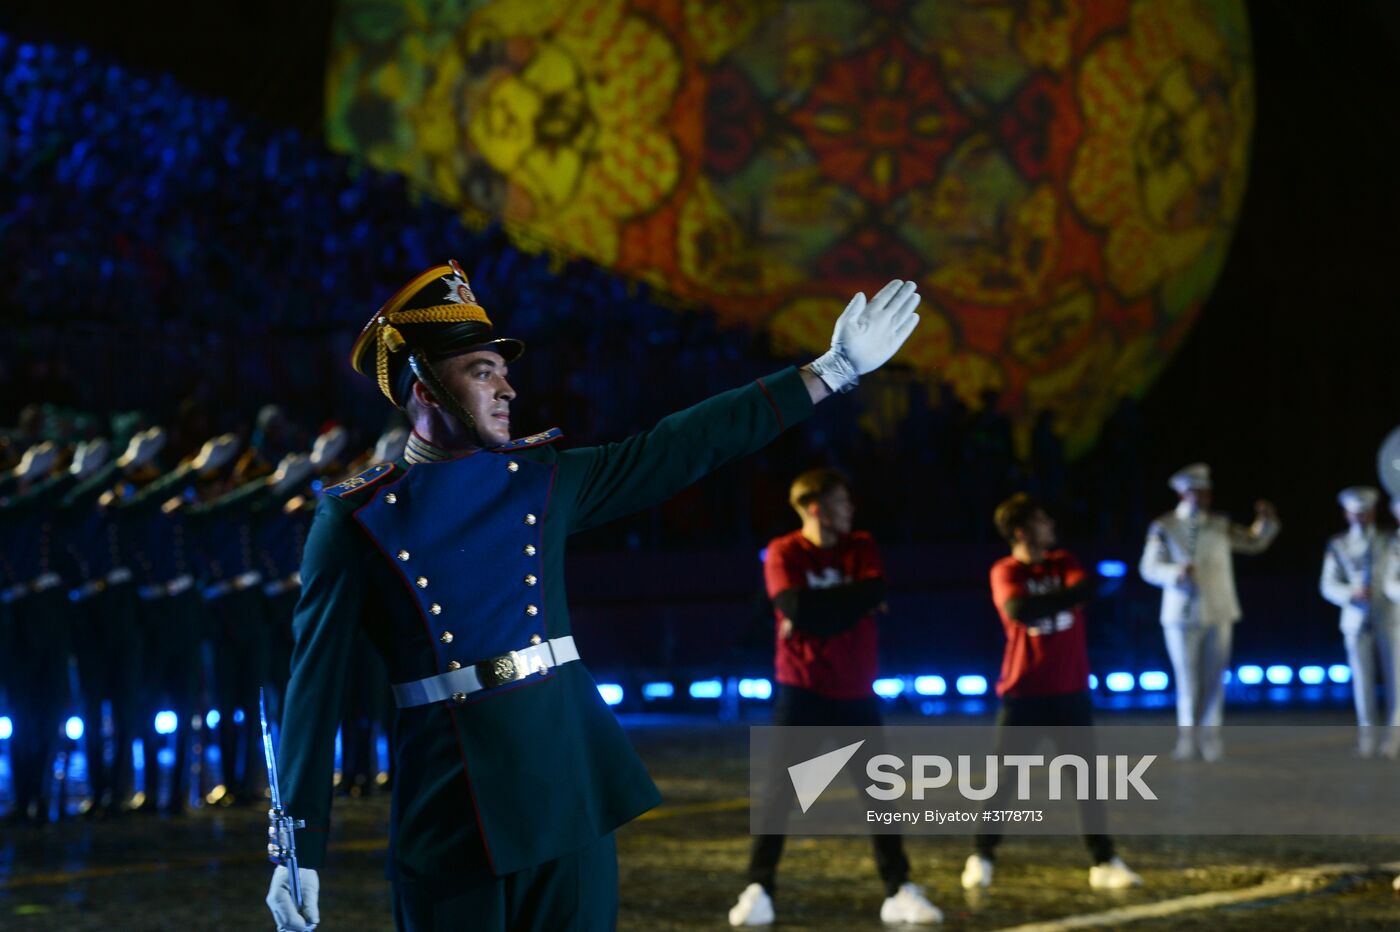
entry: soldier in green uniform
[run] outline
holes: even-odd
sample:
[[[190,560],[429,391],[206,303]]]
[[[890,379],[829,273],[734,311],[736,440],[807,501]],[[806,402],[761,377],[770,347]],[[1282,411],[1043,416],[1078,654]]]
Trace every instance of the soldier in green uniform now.
[[[63,558],[54,538],[56,505],[73,485],[75,479],[67,469],[50,476],[60,450],[48,441],[28,449],[14,472],[16,481],[13,495],[0,503],[0,538],[3,542],[4,585],[0,592],[5,636],[3,651],[5,684],[12,708],[13,732],[10,749],[14,796],[11,822],[46,822],[53,802],[49,792],[53,758],[57,751],[64,709],[69,700],[68,660],[71,649],[72,616],[60,570]],[[58,817],[64,817],[64,799],[58,799]]]
[[[214,473],[230,463],[236,450],[236,441],[230,434],[208,440],[196,455],[138,489],[122,486],[110,503],[121,523],[138,587],[144,682],[140,700],[145,780],[144,799],[138,808],[147,813],[158,809],[160,774],[158,749],[167,739],[153,730],[155,712],[168,709],[176,714],[175,752],[170,792],[165,808],[172,813],[182,813],[187,806],[192,764],[196,766],[192,725],[197,711],[201,666],[200,648],[206,627],[202,604],[195,586],[194,565],[182,502],[193,493],[193,485],[202,474]]]
[[[319,871],[326,859],[335,732],[348,680],[346,668],[357,630],[366,629],[388,670],[396,702],[390,876],[399,929],[608,929],[615,924],[618,885],[613,830],[660,802],[658,792],[596,688],[571,634],[562,576],[567,536],[661,502],[725,463],[762,447],[810,413],[814,404],[889,360],[917,324],[915,284],[893,281],[868,302],[858,294],[838,320],[831,350],[801,370],[790,368],[672,415],[652,429],[619,443],[560,451],[558,430],[511,441],[508,366],[524,349],[519,341],[497,337],[456,262],[420,273],[371,318],[352,350],[352,362],[406,413],[414,428],[402,459],[375,466],[324,493],[305,548],[291,675],[281,733],[279,763],[285,808],[307,828],[297,834],[303,909],[295,907],[287,866],[276,868],[267,899],[279,929],[306,930],[318,921]]]

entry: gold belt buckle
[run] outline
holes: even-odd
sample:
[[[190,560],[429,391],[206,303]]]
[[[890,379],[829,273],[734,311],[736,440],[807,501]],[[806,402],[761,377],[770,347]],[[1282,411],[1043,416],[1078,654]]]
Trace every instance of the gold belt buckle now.
[[[475,671],[483,689],[488,689],[526,678],[529,672],[518,651],[511,651],[505,654],[475,663]]]

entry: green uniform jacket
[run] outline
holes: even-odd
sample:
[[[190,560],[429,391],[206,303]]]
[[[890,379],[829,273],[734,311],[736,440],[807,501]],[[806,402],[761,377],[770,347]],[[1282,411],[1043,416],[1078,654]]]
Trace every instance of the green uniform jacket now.
[[[394,795],[389,876],[400,881],[462,885],[517,871],[578,850],[659,803],[659,794],[589,674],[584,661],[562,664],[546,675],[475,694],[468,703],[444,702],[398,710],[393,738]],[[294,620],[295,645],[278,758],[285,808],[308,825],[297,835],[300,866],[318,869],[324,864],[331,799],[334,743],[344,690],[361,687],[346,680],[357,627],[364,625],[396,684],[442,673],[445,651],[470,643],[470,625],[495,625],[495,619],[428,610],[439,587],[414,589],[409,551],[422,555],[431,542],[438,561],[457,550],[450,541],[403,532],[391,545],[375,539],[360,518],[370,509],[385,513],[384,500],[395,501],[442,464],[399,462],[376,467],[323,494],[305,547],[301,572],[303,587]],[[671,415],[652,429],[619,443],[563,451],[529,440],[515,442],[507,450],[473,454],[520,477],[546,472],[549,490],[537,529],[533,513],[524,520],[538,535],[538,587],[518,593],[520,575],[478,562],[451,570],[490,581],[505,601],[528,594],[531,621],[547,639],[571,634],[564,584],[563,556],[566,536],[662,502],[727,462],[759,449],[811,413],[813,405],[797,369],[789,369]],[[472,527],[522,529],[518,509],[502,524],[492,510],[498,499],[473,499],[470,487],[432,504],[436,514],[472,514]],[[501,535],[500,550],[519,558],[519,542]]]

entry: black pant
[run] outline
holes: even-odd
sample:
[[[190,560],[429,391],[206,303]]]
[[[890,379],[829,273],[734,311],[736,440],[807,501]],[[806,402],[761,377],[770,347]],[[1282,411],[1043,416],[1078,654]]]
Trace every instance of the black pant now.
[[[215,644],[215,688],[217,705],[221,715],[218,727],[222,783],[233,796],[244,801],[261,798],[264,768],[259,711],[259,690],[267,680],[269,665],[269,630],[262,593],[255,589],[246,587],[205,603]],[[235,709],[245,713],[242,723],[235,721]]]
[[[392,888],[395,925],[399,932],[450,932],[469,928],[481,932],[554,932],[559,929],[574,932],[609,932],[617,927],[618,882],[615,840],[610,833],[579,851],[521,871],[497,877],[484,884],[460,885],[463,889],[396,881]]]
[[[32,805],[39,820],[47,820],[54,757],[60,747],[60,731],[69,699],[68,676],[71,612],[64,587],[59,586],[20,598],[10,605],[5,665],[13,728],[10,750],[15,800],[14,812],[23,815]],[[87,723],[87,727],[101,729],[100,721]],[[63,800],[59,799],[59,818],[63,818]]]
[[[86,752],[90,791],[94,806],[119,804],[133,793],[132,741],[141,730],[139,696],[143,674],[138,621],[140,606],[134,585],[124,582],[74,605],[75,649],[84,708]],[[103,701],[110,703],[114,748],[111,762],[106,761],[103,722]]]
[[[882,724],[876,697],[851,700],[830,699],[805,689],[779,684],[772,719],[773,726],[860,726],[877,727]],[[900,835],[874,834],[872,840],[876,867],[889,895],[894,895],[909,876],[910,868]],[[763,834],[754,836],[748,872],[749,883],[760,883],[771,896],[776,892],[776,873],[785,842],[784,834]],[[786,773],[785,766],[769,767],[770,781],[765,790],[764,809],[768,812],[787,812],[791,799],[790,787],[781,779]]]
[[[1059,753],[1077,755],[1092,763],[1097,752],[1092,730],[1092,701],[1089,692],[1084,692],[1047,696],[1007,697],[1003,699],[998,718],[997,755],[1030,754],[1043,738],[1050,738]],[[1114,843],[1106,831],[1107,820],[1104,808],[1091,791],[1086,799],[1079,800],[1080,820],[1085,842],[1096,865],[1114,858]],[[1004,802],[1014,784],[1015,771],[1004,766],[998,775],[998,792],[985,804],[984,811],[1006,808]],[[1001,835],[994,831],[984,831],[975,837],[977,854],[992,860]],[[1081,728],[1072,739],[1045,730],[1057,727]],[[1069,791],[1077,796],[1077,777],[1071,768],[1068,779]]]
[[[169,739],[154,732],[154,715],[163,708],[176,714],[175,751],[168,810],[181,812],[188,804],[191,765],[198,768],[199,762],[193,753],[192,721],[199,707],[200,646],[203,635],[203,611],[199,596],[191,589],[178,594],[141,601],[140,623],[143,652],[143,683],[140,692],[140,719],[144,751],[145,791],[148,808],[155,808],[160,796],[160,777],[159,750]]]

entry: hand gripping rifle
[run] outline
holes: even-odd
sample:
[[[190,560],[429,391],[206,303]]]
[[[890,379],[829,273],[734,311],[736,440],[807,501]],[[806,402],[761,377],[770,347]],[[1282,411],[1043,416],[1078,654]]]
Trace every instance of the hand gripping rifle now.
[[[303,903],[295,846],[295,829],[305,828],[305,821],[292,818],[283,808],[278,780],[276,759],[269,727],[263,691],[260,687],[259,703],[263,745],[268,774],[272,806],[268,813],[270,822],[267,848],[269,859],[272,863],[285,866],[289,872],[291,891],[299,911]]]

